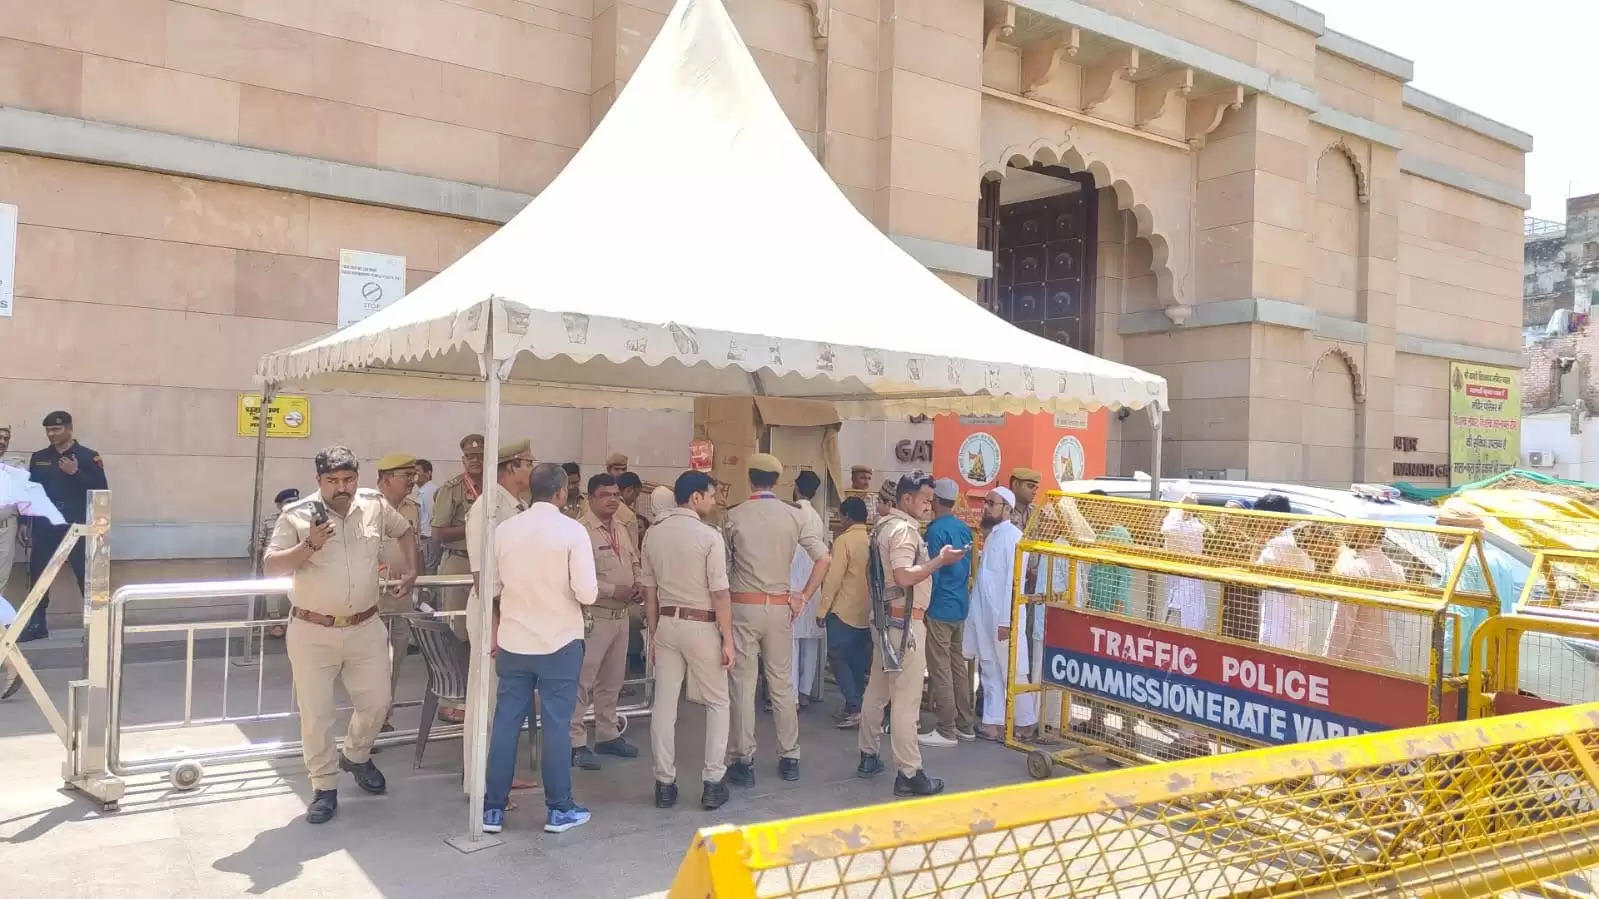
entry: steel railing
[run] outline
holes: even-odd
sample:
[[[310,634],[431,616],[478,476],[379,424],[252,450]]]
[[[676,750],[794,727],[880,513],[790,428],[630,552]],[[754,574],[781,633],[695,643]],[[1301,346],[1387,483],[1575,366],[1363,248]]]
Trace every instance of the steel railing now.
[[[286,739],[189,750],[174,749],[131,759],[122,757],[123,734],[166,732],[221,725],[238,726],[283,722],[299,717],[292,685],[287,709],[269,710],[267,702],[267,668],[276,653],[257,653],[251,661],[255,668],[255,706],[230,715],[234,638],[242,631],[246,645],[264,638],[265,629],[286,623],[283,618],[250,618],[153,624],[127,624],[128,610],[143,604],[238,598],[251,600],[251,609],[260,607],[256,599],[287,596],[293,583],[288,578],[126,585],[112,594],[106,634],[89,633],[89,641],[105,640],[109,652],[108,705],[105,753],[106,770],[117,777],[174,770],[185,764],[218,764],[295,757],[303,751],[300,739]],[[181,634],[184,643],[183,710],[181,718],[130,725],[124,723],[124,692],[126,680],[126,637],[132,634]],[[197,635],[218,632],[223,638],[220,714],[197,717],[195,711]],[[648,717],[653,696],[652,672],[647,668],[643,677],[626,680],[623,685],[643,688],[641,701],[617,708],[624,727],[629,718]],[[472,578],[468,575],[419,576],[415,590],[471,586]],[[382,747],[415,742],[419,729],[407,728],[380,733],[375,745]],[[464,732],[461,724],[440,724],[430,730],[430,740],[458,738]],[[385,613],[384,619],[400,613],[412,619],[457,617],[465,612]],[[394,701],[393,708],[420,707],[422,698]],[[593,711],[587,712],[584,721],[593,721]],[[180,785],[192,787],[197,780]]]

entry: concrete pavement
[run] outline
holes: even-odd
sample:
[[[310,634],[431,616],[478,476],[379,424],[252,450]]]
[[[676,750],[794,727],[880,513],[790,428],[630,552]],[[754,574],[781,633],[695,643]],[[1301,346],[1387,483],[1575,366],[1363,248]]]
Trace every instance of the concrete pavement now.
[[[374,758],[390,780],[388,795],[365,796],[346,778],[337,819],[318,827],[302,821],[309,789],[297,758],[210,770],[198,790],[174,792],[161,775],[131,777],[121,812],[107,814],[60,786],[61,747],[25,694],[0,704],[0,878],[6,894],[34,896],[213,896],[245,893],[290,896],[449,896],[532,890],[538,895],[640,896],[665,890],[696,828],[727,822],[750,822],[892,800],[890,774],[866,782],[854,777],[856,733],[831,727],[835,698],[802,714],[803,779],[791,785],[776,777],[771,716],[760,715],[757,786],[734,790],[732,802],[714,814],[698,809],[701,720],[697,706],[687,706],[679,725],[680,806],[667,812],[653,809],[647,720],[634,725],[626,736],[642,749],[635,760],[605,759],[604,771],[574,773],[576,797],[595,813],[590,825],[560,836],[542,834],[542,793],[519,793],[500,846],[466,856],[443,841],[466,830],[467,803],[460,787],[459,741],[436,742],[429,747],[427,768],[412,770],[412,746],[393,747]],[[1027,779],[1021,754],[979,742],[925,752],[928,769],[960,791]],[[130,722],[153,722],[181,716],[183,665],[172,661],[130,665],[124,700]],[[298,727],[292,720],[272,724],[144,733],[126,738],[128,756],[196,745],[279,739]],[[195,716],[215,714],[220,705],[220,659],[196,668]],[[257,683],[254,668],[229,672],[230,714],[253,712]],[[269,663],[261,690],[269,711],[286,703],[286,671]],[[40,674],[60,704],[71,671],[50,669]],[[413,657],[399,695],[416,696],[420,688],[422,665]],[[401,711],[396,724],[413,724],[415,711]]]

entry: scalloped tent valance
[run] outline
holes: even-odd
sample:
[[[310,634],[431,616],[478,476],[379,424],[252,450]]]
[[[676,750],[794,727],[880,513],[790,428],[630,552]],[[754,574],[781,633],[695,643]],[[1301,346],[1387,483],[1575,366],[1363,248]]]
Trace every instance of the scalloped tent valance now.
[[[814,159],[776,103],[719,0],[679,0],[617,102],[570,164],[529,206],[483,243],[409,295],[356,325],[262,358],[258,372],[268,383],[424,395],[459,395],[458,380],[482,378],[481,354],[489,346],[510,389],[528,385],[557,401],[596,387],[623,390],[627,405],[679,406],[684,396],[763,394],[850,402],[886,413],[1069,411],[1083,408],[1168,406],[1164,378],[1074,350],[1016,328],[972,302],[914,261],[857,212]]]

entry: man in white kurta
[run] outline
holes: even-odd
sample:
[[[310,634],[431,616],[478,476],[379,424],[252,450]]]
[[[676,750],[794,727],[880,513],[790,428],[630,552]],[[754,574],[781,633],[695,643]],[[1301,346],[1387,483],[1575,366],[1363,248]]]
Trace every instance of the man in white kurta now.
[[[798,706],[806,708],[817,686],[824,629],[815,622],[821,590],[817,588],[807,597],[805,604],[793,623],[794,654],[792,671]],[[793,497],[796,505],[806,514],[807,526],[827,538],[826,526],[815,509],[812,499],[820,485],[819,477],[809,470],[800,472],[796,480]],[[803,547],[796,547],[790,573],[790,590],[800,593],[809,580],[815,564]]]
[[[1167,575],[1165,579],[1166,606],[1163,616],[1164,621],[1192,630],[1206,630],[1208,614],[1204,583],[1195,579]],[[1161,526],[1164,549],[1169,553],[1201,559],[1204,555],[1204,540],[1205,528],[1203,523],[1190,509],[1174,507],[1167,512]],[[1186,486],[1179,482],[1162,486],[1162,500],[1187,505],[1196,503],[1197,499]]]
[[[991,741],[1002,741],[1010,656],[1011,622],[1015,553],[1023,533],[1010,519],[1015,499],[1009,488],[997,487],[990,492],[984,503],[982,526],[986,533],[976,569],[964,635],[965,651],[978,659],[979,680],[983,695],[982,716],[977,735]],[[1014,711],[1015,725],[1018,729],[1035,727],[1038,717],[1037,694],[1028,694],[1017,698]],[[1027,639],[1018,642],[1017,681],[1025,683],[1031,670]]]

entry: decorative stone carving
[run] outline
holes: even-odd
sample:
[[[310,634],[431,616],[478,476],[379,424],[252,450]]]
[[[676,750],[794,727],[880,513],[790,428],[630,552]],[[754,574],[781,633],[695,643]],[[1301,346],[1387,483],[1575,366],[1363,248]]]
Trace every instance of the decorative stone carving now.
[[[1077,55],[1080,42],[1080,31],[1075,27],[1048,38],[1030,43],[1023,48],[1021,59],[1021,79],[1022,95],[1035,98],[1037,92],[1055,79],[1067,59]]]
[[[1139,52],[1137,48],[1125,47],[1111,51],[1099,64],[1083,69],[1082,81],[1081,107],[1084,112],[1090,112],[1108,98],[1117,81],[1130,79],[1139,69]]]
[[[1227,110],[1239,110],[1243,102],[1243,86],[1235,85],[1222,91],[1207,96],[1189,99],[1186,121],[1186,137],[1191,147],[1198,149],[1204,146],[1207,136],[1219,126]]]
[[[1185,67],[1171,70],[1144,81],[1139,82],[1136,87],[1134,125],[1141,127],[1161,117],[1170,108],[1172,100],[1178,97],[1187,98],[1193,89],[1194,74],[1192,69]]]

